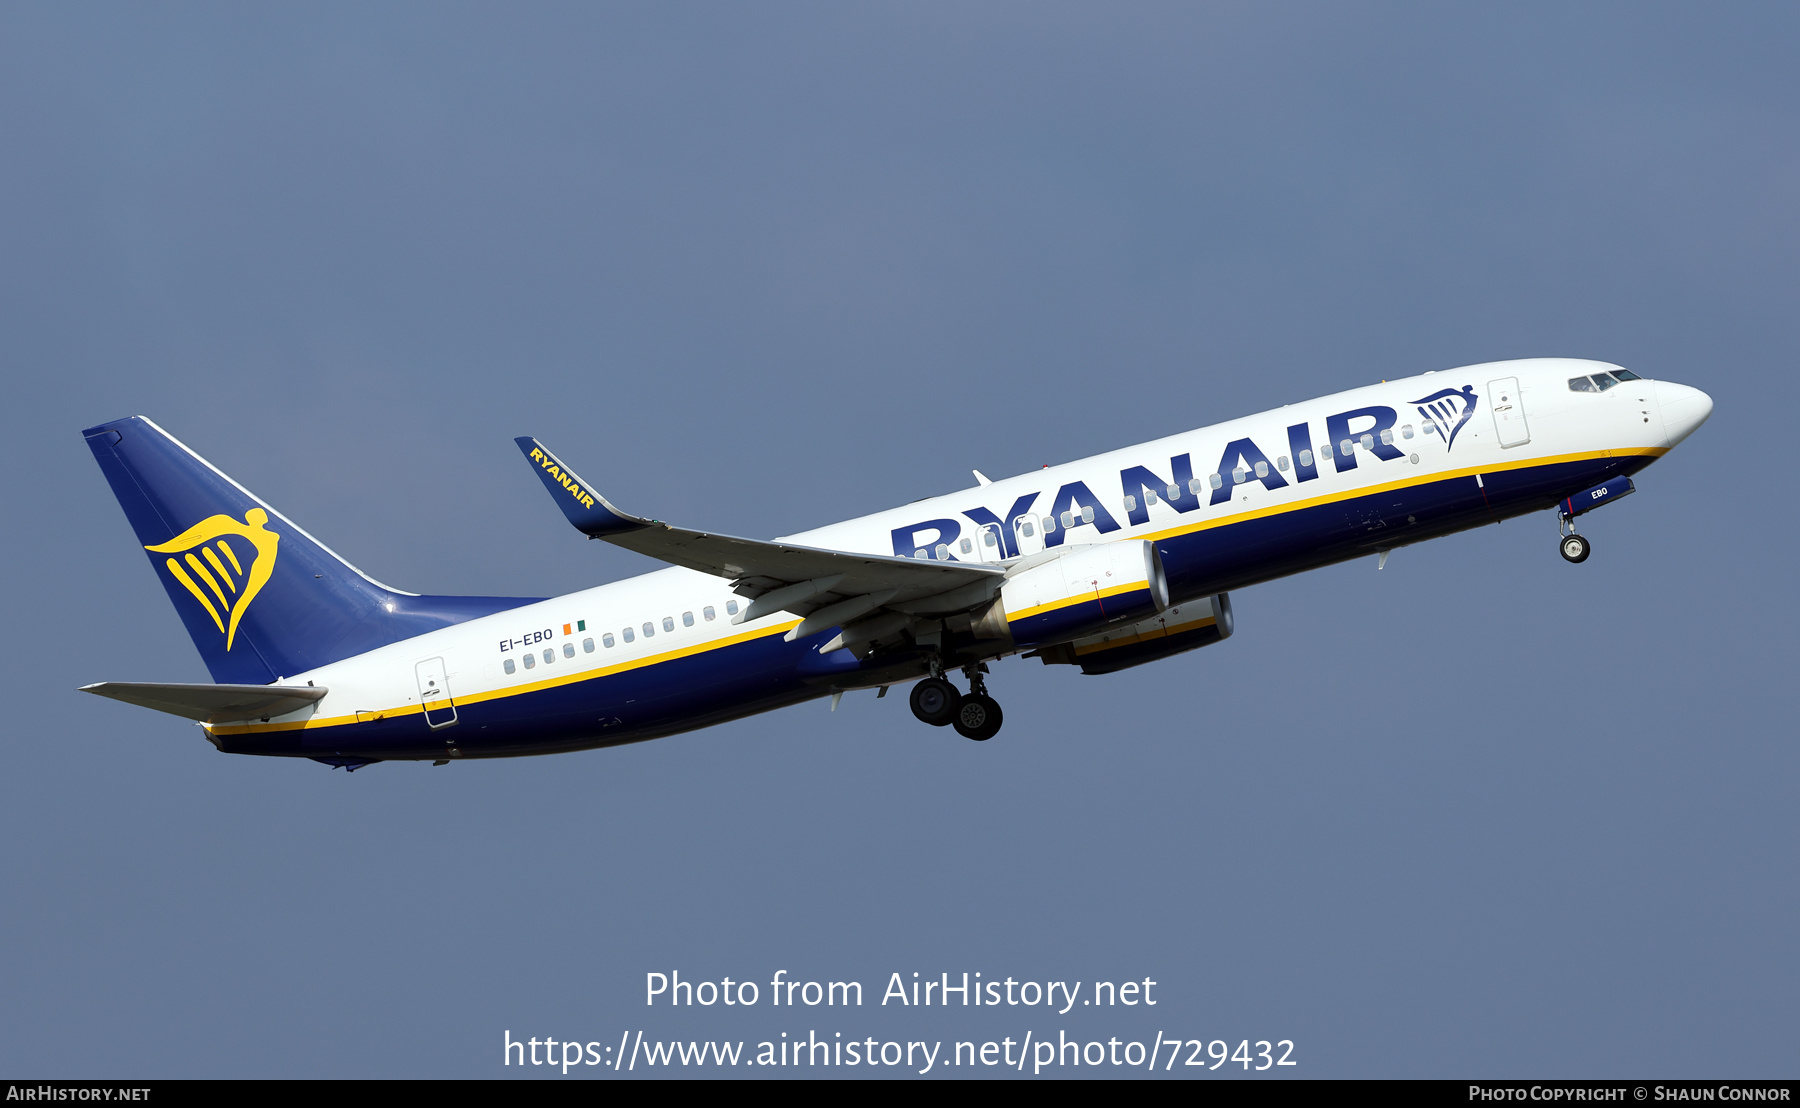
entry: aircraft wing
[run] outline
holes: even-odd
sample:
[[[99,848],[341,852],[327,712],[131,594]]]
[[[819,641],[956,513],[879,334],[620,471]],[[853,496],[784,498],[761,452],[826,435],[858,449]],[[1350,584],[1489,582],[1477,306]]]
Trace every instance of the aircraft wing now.
[[[714,534],[681,528],[621,512],[533,437],[520,437],[515,440],[571,523],[583,533],[664,561],[738,582],[745,596],[809,582],[820,587],[795,602],[828,595],[857,596],[895,590],[897,600],[907,601],[991,582],[996,591],[1005,571],[996,566],[854,553]],[[800,611],[805,609],[785,606],[781,610]]]

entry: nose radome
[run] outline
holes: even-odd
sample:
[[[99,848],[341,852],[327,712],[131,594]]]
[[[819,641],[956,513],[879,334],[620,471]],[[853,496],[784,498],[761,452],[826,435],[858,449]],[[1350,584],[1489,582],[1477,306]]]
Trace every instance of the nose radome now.
[[[1655,384],[1655,394],[1663,420],[1670,448],[1679,443],[1706,421],[1713,409],[1713,402],[1709,395],[1693,387],[1658,380]]]

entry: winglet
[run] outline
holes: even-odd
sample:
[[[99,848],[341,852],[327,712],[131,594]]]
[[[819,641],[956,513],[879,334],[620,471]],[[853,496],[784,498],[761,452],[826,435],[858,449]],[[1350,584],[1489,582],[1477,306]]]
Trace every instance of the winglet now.
[[[591,537],[600,537],[636,530],[650,525],[651,521],[623,513],[610,504],[589,484],[577,476],[534,437],[516,437],[516,442],[573,526]]]

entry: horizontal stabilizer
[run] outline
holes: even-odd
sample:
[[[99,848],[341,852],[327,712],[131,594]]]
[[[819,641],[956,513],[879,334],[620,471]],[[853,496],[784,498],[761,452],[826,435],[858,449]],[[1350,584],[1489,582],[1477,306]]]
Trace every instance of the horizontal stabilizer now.
[[[221,684],[192,684],[125,682],[100,682],[83,687],[79,690],[209,724],[263,719],[294,712],[322,698],[328,691],[325,687]]]
[[[669,563],[736,581],[760,579],[763,587],[833,578],[831,592],[847,596],[892,589],[905,600],[939,593],[971,583],[1002,578],[1005,572],[1000,566],[837,551],[688,530],[619,511],[534,438],[521,437],[515,440],[573,525],[585,534]]]

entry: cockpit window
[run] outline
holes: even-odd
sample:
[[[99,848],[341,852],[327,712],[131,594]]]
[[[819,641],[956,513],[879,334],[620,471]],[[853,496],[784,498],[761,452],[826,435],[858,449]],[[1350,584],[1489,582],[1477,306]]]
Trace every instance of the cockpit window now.
[[[1593,379],[1599,390],[1603,392],[1615,386],[1620,382],[1611,373],[1599,373],[1593,375]]]
[[[1627,370],[1620,369],[1611,372],[1620,382],[1640,380],[1640,376]]]
[[[1575,392],[1594,392],[1598,391],[1590,380],[1586,376],[1569,379],[1568,384],[1570,391]]]

